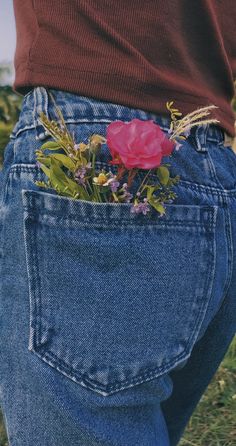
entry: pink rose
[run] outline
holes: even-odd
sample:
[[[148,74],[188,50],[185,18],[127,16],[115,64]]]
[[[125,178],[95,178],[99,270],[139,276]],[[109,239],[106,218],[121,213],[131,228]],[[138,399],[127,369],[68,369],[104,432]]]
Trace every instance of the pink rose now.
[[[171,154],[175,145],[173,141],[170,141],[160,127],[151,120],[143,121],[138,119],[134,119],[127,123],[122,121],[115,121],[108,125],[107,130],[107,144],[113,159],[109,164],[123,164],[128,169],[132,168],[151,169],[159,166],[163,156],[167,156]]]

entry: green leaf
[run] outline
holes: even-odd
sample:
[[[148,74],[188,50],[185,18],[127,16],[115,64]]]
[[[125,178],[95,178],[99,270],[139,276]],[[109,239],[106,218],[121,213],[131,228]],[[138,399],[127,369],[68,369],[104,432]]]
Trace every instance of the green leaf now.
[[[89,195],[83,187],[83,186],[78,185],[77,183],[69,178],[67,178],[68,184],[69,187],[72,192],[72,194],[73,196],[75,192],[80,194],[81,199],[87,200],[90,201],[90,197]]]
[[[48,149],[53,150],[61,149],[62,147],[57,143],[59,142],[53,141],[49,141],[45,143],[39,148],[42,150]]]
[[[35,181],[35,184],[40,187],[44,188],[48,188],[48,184],[42,181]]]
[[[58,189],[61,194],[65,194],[65,188],[66,190],[66,194],[73,197],[77,193],[79,193],[81,199],[89,200],[89,196],[85,189],[74,181],[67,177],[67,176],[60,167],[57,160],[56,160],[52,158],[51,174],[50,179],[51,180],[53,185],[57,185]]]
[[[47,176],[50,180],[50,169],[42,164],[40,167]]]
[[[67,178],[65,174],[60,167],[57,161],[52,159],[51,160],[50,179],[50,181],[52,185],[59,193],[63,194],[67,185]]]
[[[142,193],[144,190],[145,189],[149,190],[147,192],[147,197],[148,199],[152,198],[152,196],[154,192],[155,191],[161,188],[160,187],[159,185],[152,186],[152,185],[145,184],[142,188]]]
[[[51,165],[51,161],[50,158],[46,157],[38,157],[37,160],[38,162],[48,167],[52,166]]]
[[[157,172],[156,172],[159,179],[162,185],[167,185],[170,176],[169,171],[166,167],[162,166],[160,166],[157,170]]]
[[[86,190],[81,186],[74,181],[69,178],[61,168],[62,163],[61,159],[57,159],[53,156],[49,156],[44,160],[48,165],[48,161],[50,164],[49,168],[42,163],[40,167],[49,179],[50,184],[53,189],[57,191],[58,194],[65,195],[73,198],[76,196],[86,200],[90,201],[90,197]]]
[[[155,199],[151,198],[151,200],[148,200],[148,203],[153,207],[160,213],[162,214],[164,213],[165,215],[165,209],[163,205],[159,202],[158,203]]]
[[[60,154],[51,154],[50,157],[55,159],[61,162],[61,164],[68,168],[70,171],[74,172],[75,168],[75,163],[72,161],[73,160],[66,155]]]
[[[81,160],[83,164],[83,166],[86,166],[87,162],[88,164],[88,159],[82,156],[81,155]]]
[[[147,189],[148,189],[147,194],[147,198],[148,200],[151,199],[152,195],[156,188],[155,186],[148,186]]]

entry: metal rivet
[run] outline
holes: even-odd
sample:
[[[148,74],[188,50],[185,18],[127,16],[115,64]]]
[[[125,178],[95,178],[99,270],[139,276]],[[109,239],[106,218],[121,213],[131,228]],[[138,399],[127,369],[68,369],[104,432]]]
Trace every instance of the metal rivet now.
[[[40,139],[40,140],[45,138],[47,135],[43,132],[38,135],[38,139]]]

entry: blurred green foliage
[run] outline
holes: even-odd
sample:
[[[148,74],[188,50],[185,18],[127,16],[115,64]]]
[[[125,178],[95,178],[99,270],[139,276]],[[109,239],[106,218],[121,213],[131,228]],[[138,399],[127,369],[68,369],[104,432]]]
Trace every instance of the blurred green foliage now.
[[[13,91],[11,86],[2,86],[4,87],[0,87],[0,121],[6,124],[13,123],[15,123],[17,120],[20,112],[22,99],[23,97],[17,94]]]
[[[11,86],[4,86],[0,88],[0,166],[2,165],[4,153],[4,149],[9,141],[9,136],[16,122],[17,122],[21,107],[23,96],[18,95],[13,91]]]

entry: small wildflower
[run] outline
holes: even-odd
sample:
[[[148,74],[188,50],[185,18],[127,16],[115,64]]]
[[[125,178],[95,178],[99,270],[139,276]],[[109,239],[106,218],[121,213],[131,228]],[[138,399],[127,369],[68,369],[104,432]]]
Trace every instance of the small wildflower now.
[[[128,192],[125,194],[125,200],[126,202],[130,202],[133,197],[133,194],[132,194]]]
[[[85,186],[85,179],[82,177],[76,177],[75,179],[77,183],[82,185]]]
[[[98,177],[94,177],[93,180],[93,182],[98,185],[105,185],[106,182],[107,184],[107,178],[106,174],[102,172],[102,173],[99,174]]]
[[[121,198],[125,200],[127,202],[131,202],[129,201],[133,198],[133,194],[129,192],[128,193],[127,187],[128,187],[127,183],[124,183],[121,189],[121,192],[123,189],[124,193],[121,196]],[[139,193],[135,194],[138,195],[138,194]]]
[[[131,208],[131,213],[135,213],[136,214],[140,213],[140,203],[136,203],[138,204],[133,204]]]
[[[109,179],[104,185],[109,185],[111,189],[112,192],[117,192],[117,190],[120,184],[120,182],[116,180],[116,179],[115,175],[114,177]]]
[[[84,167],[79,168],[76,172],[75,175],[76,176],[84,176],[86,172],[86,168]]]
[[[139,202],[139,203],[133,205],[131,209],[131,212],[134,213],[141,213],[145,215],[150,211],[150,206],[147,201],[147,198],[144,198],[143,202]]]
[[[80,143],[78,144],[74,144],[74,148],[76,151],[80,150],[82,152],[86,150],[87,149],[87,145],[84,143]]]
[[[79,168],[76,172],[75,175],[75,179],[77,183],[84,185],[85,184],[85,180],[84,177],[86,172],[86,168],[85,167],[81,167],[83,168]]]

